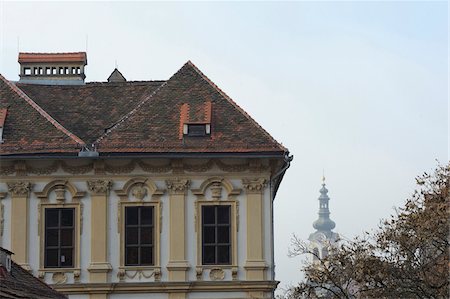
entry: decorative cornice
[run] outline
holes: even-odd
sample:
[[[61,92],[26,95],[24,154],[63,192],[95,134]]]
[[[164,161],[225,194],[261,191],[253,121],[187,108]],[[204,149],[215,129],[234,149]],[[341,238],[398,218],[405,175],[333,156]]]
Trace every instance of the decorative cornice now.
[[[63,171],[64,171],[71,174],[84,174],[93,170],[94,165],[95,164],[91,163],[84,165],[77,165],[75,166],[67,164],[65,161],[61,161],[60,164],[61,167]]]
[[[259,178],[251,179],[246,178],[242,179],[243,186],[247,193],[261,193],[267,185],[267,180],[264,178]]]
[[[190,185],[190,180],[186,179],[176,179],[172,180],[166,180],[167,189],[168,189],[170,193],[185,193],[189,187]]]
[[[107,194],[112,185],[112,182],[108,180],[103,180],[97,179],[99,180],[91,180],[87,181],[88,188],[91,192],[91,193],[100,195],[105,194]]]
[[[230,281],[210,281],[198,280],[194,282],[190,281],[170,281],[156,282],[152,281],[146,282],[133,282],[103,283],[83,283],[71,284],[53,285],[52,287],[59,291],[69,295],[74,294],[86,294],[87,290],[94,293],[105,293],[113,291],[119,293],[128,293],[133,294],[140,293],[144,294],[153,293],[166,293],[175,289],[179,292],[250,292],[254,291],[263,292],[273,292],[276,288],[279,282],[270,280],[260,281],[236,280]]]
[[[11,192],[13,196],[28,196],[28,195],[31,190],[32,186],[31,182],[25,181],[17,181],[13,182],[8,182],[7,184],[9,192]]]

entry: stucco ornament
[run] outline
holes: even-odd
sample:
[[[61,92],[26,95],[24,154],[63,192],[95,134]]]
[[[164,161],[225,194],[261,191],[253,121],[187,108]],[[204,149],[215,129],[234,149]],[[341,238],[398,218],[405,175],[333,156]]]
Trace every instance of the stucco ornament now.
[[[140,200],[142,200],[147,194],[147,189],[142,185],[136,185],[132,190],[132,192],[131,192],[134,197]]]
[[[211,185],[211,195],[214,200],[218,200],[222,198],[222,184],[220,182],[216,182]]]
[[[63,272],[54,272],[52,276],[52,281],[56,284],[61,284],[66,283],[67,279],[67,277],[65,273]]]
[[[186,179],[178,179],[174,180],[166,180],[167,188],[170,192],[177,193],[183,193],[187,190],[190,185],[190,181]]]
[[[15,182],[11,182],[7,183],[9,192],[10,192],[14,195],[20,195],[25,196],[23,195],[28,195],[31,189],[32,185],[30,182],[22,181],[19,181]]]
[[[243,184],[244,189],[245,188],[247,192],[261,192],[267,185],[267,181],[265,178],[247,179],[247,178],[242,180]]]
[[[87,181],[87,183],[89,190],[95,194],[106,194],[109,190],[112,184],[112,182],[107,180],[94,180],[90,181]]]
[[[225,273],[222,269],[218,268],[213,268],[212,270],[211,268],[209,275],[211,280],[215,281],[219,280],[223,280],[225,276]]]

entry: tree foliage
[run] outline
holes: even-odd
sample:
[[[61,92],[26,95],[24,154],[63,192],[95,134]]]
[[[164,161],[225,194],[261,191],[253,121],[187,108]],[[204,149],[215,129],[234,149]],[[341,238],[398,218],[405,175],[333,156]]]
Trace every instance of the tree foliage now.
[[[406,202],[404,206],[396,210],[395,214],[382,222],[376,231],[343,243],[338,246],[330,248],[328,257],[321,259],[317,257],[317,264],[307,264],[303,270],[305,274],[305,280],[295,287],[290,288],[284,298],[301,298],[449,298],[449,194],[450,164],[446,166],[439,166],[432,175],[425,173],[417,179],[418,188]],[[302,254],[314,254],[304,242],[294,237],[293,244],[290,254],[294,256]]]

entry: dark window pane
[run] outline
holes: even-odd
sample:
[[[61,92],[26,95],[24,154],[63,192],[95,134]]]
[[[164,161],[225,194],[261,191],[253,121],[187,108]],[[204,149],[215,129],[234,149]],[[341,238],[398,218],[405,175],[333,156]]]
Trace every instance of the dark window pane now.
[[[126,231],[126,241],[125,239],[126,245],[137,244],[138,244],[138,228],[127,228]]]
[[[138,207],[126,207],[125,219],[126,225],[137,225],[138,223]]]
[[[205,224],[214,224],[215,222],[215,215],[214,206],[203,206],[202,209],[202,217],[203,221],[201,221]]]
[[[230,262],[230,253],[229,246],[218,246],[218,263],[221,264],[229,264]]]
[[[45,263],[46,267],[58,267],[58,249],[47,249],[45,253]]]
[[[46,209],[45,212],[46,215],[45,220],[46,227],[58,227],[59,221],[58,222],[59,217],[58,216],[59,210],[57,209]]]
[[[188,135],[191,136],[205,136],[206,134],[206,125],[202,124],[192,124],[188,125]]]
[[[152,231],[152,227],[144,227],[142,228],[141,229],[141,235],[140,244],[153,244],[152,239],[153,241]]]
[[[73,229],[61,229],[60,235],[61,239],[61,246],[72,246],[73,244]]]
[[[46,246],[58,246],[59,241],[58,240],[58,229],[47,229],[46,232]]]
[[[153,208],[151,207],[141,207],[141,224],[153,224]]]
[[[153,263],[152,251],[152,247],[141,247],[141,254],[140,259],[141,257],[140,265],[152,265]]]
[[[215,246],[204,246],[203,251],[203,264],[214,264],[215,262]]]
[[[215,227],[213,226],[211,227],[204,227],[203,232],[203,243],[208,244],[214,243],[216,242],[215,237]]]
[[[73,225],[73,219],[74,209],[61,209],[61,226],[65,226],[72,227]]]
[[[230,241],[229,231],[229,226],[220,226],[219,225],[217,235],[218,233],[217,240],[218,238],[217,242],[220,243],[229,243]]]
[[[229,224],[230,222],[230,207],[228,206],[218,206],[217,209],[217,215],[218,219],[217,223],[222,224]]]
[[[126,265],[137,265],[138,263],[138,247],[127,247],[126,250]]]
[[[72,267],[73,265],[73,249],[61,249],[61,255],[60,257],[61,267]]]

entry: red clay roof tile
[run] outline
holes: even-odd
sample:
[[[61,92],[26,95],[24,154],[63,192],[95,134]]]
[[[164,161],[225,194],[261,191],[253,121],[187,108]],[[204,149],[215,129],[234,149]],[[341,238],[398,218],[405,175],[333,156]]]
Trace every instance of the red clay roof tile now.
[[[3,128],[4,126],[5,121],[7,112],[7,109],[5,108],[1,109],[0,110],[0,128]]]
[[[81,52],[59,53],[27,53],[21,52],[23,53],[19,53],[18,62],[21,63],[25,63],[48,62],[82,62],[87,65],[87,57],[86,52]]]

